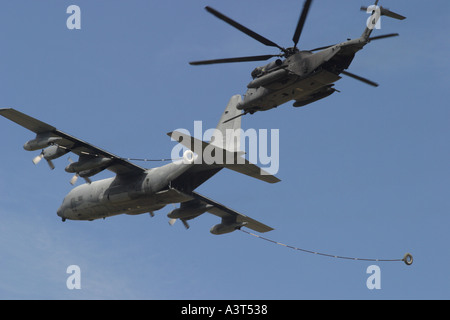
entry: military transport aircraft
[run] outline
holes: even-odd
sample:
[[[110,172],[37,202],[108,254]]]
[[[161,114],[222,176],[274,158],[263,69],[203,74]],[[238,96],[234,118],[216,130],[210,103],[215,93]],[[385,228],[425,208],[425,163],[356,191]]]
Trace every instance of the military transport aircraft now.
[[[168,215],[171,224],[179,218],[188,229],[187,220],[195,218],[206,212],[213,214],[221,218],[221,222],[210,229],[211,234],[222,234],[231,232],[244,226],[259,232],[266,232],[274,229],[204,196],[194,191],[198,187],[224,168],[233,170],[269,183],[277,183],[279,179],[243,158],[238,143],[234,143],[227,137],[229,130],[240,131],[241,123],[239,119],[223,124],[225,119],[240,112],[235,106],[242,100],[239,94],[231,98],[209,143],[202,141],[177,131],[167,134],[187,148],[182,158],[160,167],[150,169],[146,169],[61,131],[52,126],[13,109],[0,109],[0,115],[36,133],[36,138],[25,143],[24,149],[30,151],[44,150],[32,161],[36,164],[44,157],[54,169],[53,160],[71,152],[79,156],[79,160],[68,165],[65,170],[76,175],[70,180],[73,185],[78,176],[86,179],[86,183],[75,188],[68,193],[57,213],[63,220],[93,220],[125,213],[131,215],[147,213],[153,216],[153,212],[169,204],[180,203],[180,207],[172,211]],[[214,152],[227,156],[227,161],[206,164],[206,160],[196,161],[205,148],[214,149]],[[111,171],[117,175],[111,178],[92,182],[89,178],[106,169]],[[199,150],[194,146],[200,146]]]
[[[299,50],[297,46],[313,0],[306,0],[293,36],[294,47],[285,48],[249,29],[207,5],[205,9],[216,17],[263,44],[267,46],[278,48],[282,53],[274,54],[198,61],[190,62],[191,65],[208,65],[212,64],[257,61],[262,61],[277,57],[281,58],[253,70],[251,74],[253,80],[248,85],[243,101],[236,107],[244,112],[239,116],[272,109],[294,99],[293,107],[301,107],[327,97],[337,91],[334,87],[334,83],[340,79],[342,74],[363,82],[372,86],[378,86],[377,83],[347,71],[357,52],[362,50],[370,41],[398,36],[397,33],[382,35],[371,37],[371,33],[376,26],[381,16],[385,16],[403,21],[405,17],[391,11],[378,5],[379,0],[377,0],[373,6],[360,8],[371,14],[363,33],[359,38],[351,39],[341,43],[322,47],[310,50]]]

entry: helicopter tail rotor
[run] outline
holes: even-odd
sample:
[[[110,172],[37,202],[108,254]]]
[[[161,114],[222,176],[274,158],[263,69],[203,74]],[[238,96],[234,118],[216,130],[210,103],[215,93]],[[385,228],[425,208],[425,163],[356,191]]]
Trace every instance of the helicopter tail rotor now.
[[[378,5],[379,0],[377,0],[374,5],[367,7],[363,6],[360,10],[365,11],[371,15],[367,21],[366,26],[361,38],[367,41],[370,41],[370,36],[374,28],[379,28],[379,23],[381,16],[385,16],[399,20],[403,20],[407,18],[388,9]]]
[[[379,8],[379,13],[381,16],[385,16],[399,20],[403,20],[407,18],[388,9],[381,6],[377,8]],[[372,10],[376,10],[376,5],[368,7],[363,6],[361,7],[361,11],[369,12]]]

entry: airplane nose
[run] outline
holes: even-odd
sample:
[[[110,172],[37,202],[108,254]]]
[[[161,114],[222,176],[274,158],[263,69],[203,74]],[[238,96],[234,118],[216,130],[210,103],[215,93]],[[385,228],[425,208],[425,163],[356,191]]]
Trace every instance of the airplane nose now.
[[[64,217],[64,216],[62,207],[60,207],[57,211],[57,215],[61,217],[63,222],[67,219]]]

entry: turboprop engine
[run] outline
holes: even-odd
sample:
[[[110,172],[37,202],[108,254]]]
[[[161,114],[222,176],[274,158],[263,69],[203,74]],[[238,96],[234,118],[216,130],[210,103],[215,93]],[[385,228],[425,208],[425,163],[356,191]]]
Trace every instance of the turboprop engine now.
[[[65,148],[62,148],[57,145],[52,145],[42,150],[41,154],[37,156],[33,159],[33,163],[36,165],[44,158],[48,163],[50,167],[53,171],[54,167],[52,160],[56,159],[70,152],[70,150]]]
[[[184,225],[187,230],[190,227],[186,220],[190,220],[195,218],[199,216],[214,206],[204,203],[198,203],[192,204],[187,205],[182,203],[180,208],[175,209],[166,216],[171,219],[169,222],[170,225],[173,225],[177,219],[180,219]]]
[[[184,219],[182,220],[192,219],[204,213],[212,207],[211,205],[205,204],[200,203],[200,204],[192,206],[184,207],[182,207],[175,209],[168,214],[167,217],[173,219]]]
[[[77,162],[74,162],[68,165],[65,169],[66,172],[73,173],[77,173],[95,169],[97,168],[104,167],[108,166],[112,161],[113,160],[108,158],[96,157],[98,158],[93,158],[89,159],[81,160]]]
[[[82,158],[81,156],[79,161],[70,163],[65,169],[65,171],[71,173],[76,173],[70,181],[73,186],[75,184],[79,176],[85,179],[87,183],[91,183],[89,177],[94,175],[106,169],[111,163],[113,159],[101,157],[91,158]]]

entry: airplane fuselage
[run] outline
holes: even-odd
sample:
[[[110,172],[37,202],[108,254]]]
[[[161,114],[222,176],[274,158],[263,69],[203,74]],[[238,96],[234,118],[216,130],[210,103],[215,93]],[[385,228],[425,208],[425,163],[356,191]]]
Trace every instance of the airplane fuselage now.
[[[118,176],[81,185],[71,190],[64,200],[57,213],[63,220],[67,219],[74,220],[94,220],[124,213],[134,215],[158,210],[171,203],[183,202],[190,199],[173,189],[169,188],[170,182],[188,169],[193,164],[185,164],[177,162],[173,162],[164,166],[148,170],[142,175],[127,177],[122,177]]]

